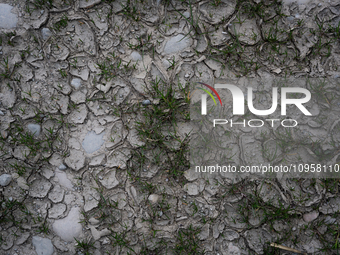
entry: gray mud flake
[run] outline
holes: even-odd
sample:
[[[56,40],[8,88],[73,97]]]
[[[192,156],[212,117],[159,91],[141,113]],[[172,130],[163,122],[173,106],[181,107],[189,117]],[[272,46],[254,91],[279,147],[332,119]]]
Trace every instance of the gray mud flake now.
[[[48,213],[48,217],[54,219],[56,219],[62,215],[66,210],[66,205],[62,203],[58,203],[60,204],[54,204],[51,209],[49,209]]]
[[[142,57],[137,51],[133,51],[131,54],[131,59],[134,61],[142,61]]]
[[[52,243],[50,239],[46,238],[44,238],[37,236],[33,236],[32,240],[32,244],[34,245],[37,255],[52,255],[54,251],[54,248]]]
[[[180,52],[189,47],[192,43],[192,41],[190,37],[185,37],[182,33],[171,38],[166,43],[163,51],[165,55],[166,54],[172,54],[178,52]]]
[[[76,110],[75,108],[68,117],[70,121],[71,122],[75,124],[79,124],[83,123],[85,119],[87,116],[88,111],[86,105],[84,104],[82,104],[78,106]]]
[[[88,132],[83,141],[82,144],[83,149],[89,154],[90,154],[100,149],[104,142],[103,138],[104,134],[104,132],[100,134],[97,134],[93,131],[89,131],[91,132]]]
[[[99,203],[100,195],[95,189],[89,187],[85,187],[84,190],[83,194],[85,202],[84,209],[85,212],[87,212],[97,207]]]
[[[18,19],[16,15],[10,11],[14,8],[10,5],[6,4],[0,4],[0,28],[10,29],[11,28],[15,28],[17,24]]]
[[[59,186],[61,185],[56,185],[48,195],[48,198],[54,203],[58,203],[62,201],[63,200],[65,191]]]
[[[30,233],[28,232],[24,232],[24,233],[20,235],[20,237],[16,240],[15,244],[16,242],[16,245],[20,245],[26,242],[29,237],[30,237]]]
[[[199,189],[197,185],[193,183],[188,183],[184,185],[184,189],[188,194],[189,195],[198,195],[199,193]]]
[[[106,156],[105,154],[102,154],[97,156],[93,158],[92,158],[89,164],[89,166],[98,166],[102,164]]]
[[[53,229],[56,234],[62,239],[65,241],[74,241],[74,238],[76,238],[81,234],[82,230],[82,225],[79,223],[80,219],[80,213],[78,208],[74,207],[72,207],[67,217],[64,218],[59,220],[56,220],[53,225]]]
[[[116,169],[112,170],[107,174],[106,174],[102,180],[99,180],[99,181],[105,188],[110,189],[114,188],[115,187],[119,184],[119,182],[116,177]]]
[[[129,159],[131,155],[131,151],[129,149],[125,148],[121,148],[121,149],[113,151],[110,154],[107,158],[107,161],[106,166],[109,167],[118,167],[121,169],[125,169],[126,165],[126,163]]]
[[[35,180],[34,180],[30,187],[29,195],[32,197],[37,198],[45,198],[52,186],[52,184],[48,181],[42,178],[40,178]]]
[[[89,8],[94,6],[95,5],[100,3],[102,1],[100,0],[80,0],[79,3],[79,7],[82,8]]]
[[[70,156],[65,159],[65,163],[71,168],[76,171],[77,171],[84,167],[85,165],[85,157],[83,153],[83,152],[76,150],[71,150],[70,152]]]
[[[253,45],[260,41],[261,36],[260,35],[261,33],[257,25],[255,20],[246,20],[241,24],[237,23],[228,27],[230,32],[235,36],[239,36],[238,37],[240,41],[249,45]]]

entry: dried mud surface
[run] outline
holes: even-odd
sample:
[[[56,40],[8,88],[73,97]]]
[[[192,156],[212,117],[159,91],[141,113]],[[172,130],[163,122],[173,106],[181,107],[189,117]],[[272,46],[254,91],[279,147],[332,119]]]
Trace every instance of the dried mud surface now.
[[[333,83],[310,85],[314,100],[308,107],[317,116],[316,121],[303,120],[301,127],[287,138],[282,130],[274,130],[286,140],[275,159],[267,153],[277,147],[269,137],[263,137],[260,132],[249,134],[251,130],[240,130],[230,142],[231,154],[238,153],[236,163],[247,162],[252,157],[278,163],[299,153],[304,162],[328,160],[339,164],[340,138],[339,118],[340,38],[340,4],[336,1],[271,1],[267,0],[177,1],[154,1],[47,0],[4,1],[0,5],[0,159],[0,253],[17,255],[96,254],[292,254],[286,247],[311,254],[335,254],[339,246],[339,179],[267,179],[245,178],[231,179],[216,175],[212,178],[204,178],[189,171],[188,150],[190,127],[189,103],[192,90],[191,84],[197,81],[213,84],[219,81],[239,81],[246,78],[263,79],[293,77],[297,78],[332,79]],[[281,248],[270,247],[270,243],[280,244]],[[310,139],[314,134],[322,140]]]

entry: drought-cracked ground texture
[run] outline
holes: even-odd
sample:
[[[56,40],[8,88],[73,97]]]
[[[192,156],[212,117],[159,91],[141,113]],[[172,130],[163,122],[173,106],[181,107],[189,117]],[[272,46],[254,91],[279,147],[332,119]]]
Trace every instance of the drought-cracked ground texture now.
[[[0,255],[105,254],[298,254],[338,254],[340,243],[340,213],[339,179],[323,178],[283,178],[261,179],[250,176],[233,178],[217,175],[207,178],[195,175],[189,168],[190,116],[189,104],[193,91],[191,85],[197,81],[213,84],[219,80],[242,81],[246,78],[263,79],[292,77],[302,79],[309,77],[321,81],[308,85],[314,98],[308,107],[316,118],[311,121],[302,117],[301,128],[282,130],[278,128],[255,133],[252,138],[242,139],[253,130],[239,128],[228,148],[234,163],[250,163],[252,157],[274,164],[287,161],[298,154],[302,163],[323,162],[339,163],[340,147],[340,69],[340,5],[338,0],[321,1],[235,0],[128,0],[2,0],[0,7]],[[259,96],[258,100],[267,107],[270,100]],[[321,82],[331,78],[331,83]]]

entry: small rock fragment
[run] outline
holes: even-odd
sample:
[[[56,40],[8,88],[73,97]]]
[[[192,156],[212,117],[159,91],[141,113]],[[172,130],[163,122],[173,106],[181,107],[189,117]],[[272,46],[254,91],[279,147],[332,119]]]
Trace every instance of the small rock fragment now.
[[[319,216],[319,212],[315,211],[311,212],[310,212],[303,215],[303,218],[305,222],[310,222],[314,220]]]
[[[142,103],[144,105],[150,105],[151,104],[150,100],[143,100]]]
[[[59,165],[58,169],[60,170],[64,170],[67,169],[67,166],[63,165],[65,164],[60,164],[62,165]]]
[[[52,32],[47,28],[43,28],[41,32],[42,34],[43,40],[47,40],[52,34]]]
[[[277,74],[279,74],[283,71],[279,68],[275,69],[271,71]]]
[[[54,251],[54,248],[52,243],[50,239],[46,238],[43,238],[38,236],[34,236],[33,235],[32,242],[35,248],[37,254],[40,255],[52,255]]]
[[[89,154],[90,154],[100,149],[104,142],[103,138],[104,134],[104,132],[100,134],[97,135],[94,131],[89,131],[91,132],[88,132],[83,141],[82,144],[83,149]]]
[[[151,194],[148,198],[148,199],[152,204],[156,204],[157,203],[159,199],[159,195],[155,194]]]
[[[77,78],[73,78],[75,79],[72,79],[71,84],[75,89],[79,89],[81,85],[81,79]]]
[[[36,136],[36,137],[40,135],[41,130],[41,126],[38,124],[28,124],[27,127],[30,132]]]
[[[2,174],[0,177],[0,185],[4,187],[5,186],[6,186],[11,182],[12,178],[12,176],[8,174]]]

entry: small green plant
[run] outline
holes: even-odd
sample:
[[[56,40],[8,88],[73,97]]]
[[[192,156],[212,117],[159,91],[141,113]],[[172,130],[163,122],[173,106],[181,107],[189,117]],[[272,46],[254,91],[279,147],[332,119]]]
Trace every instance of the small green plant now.
[[[94,248],[94,244],[95,243],[91,242],[91,239],[83,240],[81,241],[75,238],[76,244],[76,248],[81,251],[84,255],[91,255],[90,249]]]
[[[60,74],[63,78],[65,78],[67,77],[67,71],[63,69],[60,69],[58,70]]]
[[[124,15],[128,17],[137,22],[138,21],[141,19],[140,14],[140,13],[137,8],[135,4],[134,6],[131,0],[127,0],[125,4],[121,4],[123,9],[122,12]]]
[[[97,63],[98,68],[102,71],[98,74],[101,75],[107,83],[109,81],[112,80],[115,76],[116,78],[116,68],[114,62],[112,62],[112,60],[108,58],[107,57],[104,61],[100,62]],[[119,63],[118,63],[117,64],[118,69],[120,65]]]
[[[45,8],[49,9],[53,7],[53,0],[34,0],[33,3],[33,4],[37,9],[41,9]]]
[[[203,255],[206,251],[202,248],[202,244],[199,243],[197,235],[200,233],[200,229],[196,228],[191,225],[186,229],[180,229],[178,232],[177,238],[174,249],[174,253],[179,255],[182,254],[197,254],[197,255],[201,254]]]
[[[64,15],[61,20],[60,20],[55,23],[54,24],[53,26],[54,30],[58,32],[62,29],[67,27],[68,23],[68,17],[65,15]]]

